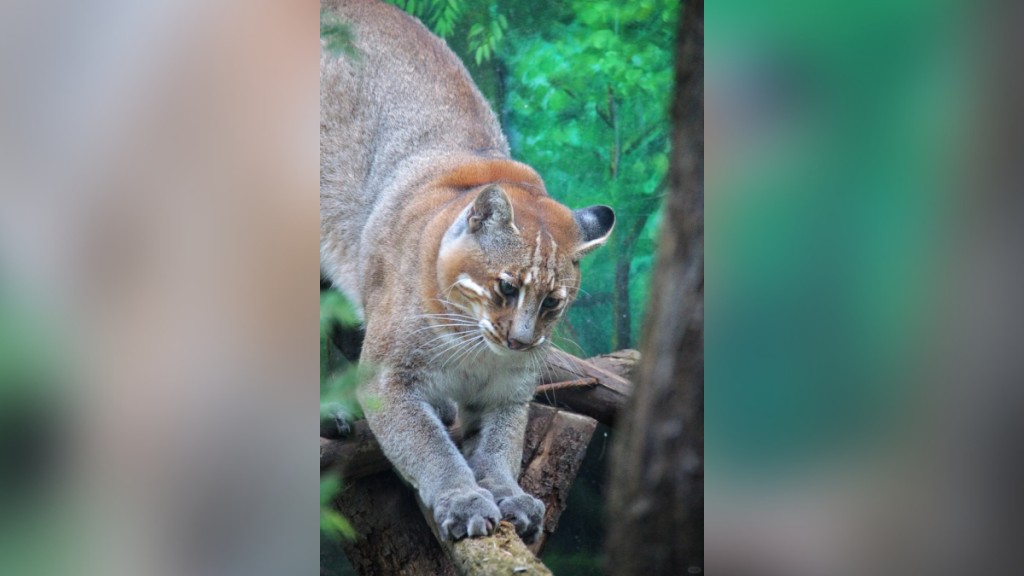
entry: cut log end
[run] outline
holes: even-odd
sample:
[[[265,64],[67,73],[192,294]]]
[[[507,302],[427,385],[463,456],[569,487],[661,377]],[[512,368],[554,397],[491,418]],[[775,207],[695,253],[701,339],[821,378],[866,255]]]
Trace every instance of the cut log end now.
[[[465,576],[487,575],[528,576],[539,576],[552,574],[533,554],[516,535],[514,526],[503,520],[492,535],[482,538],[468,538],[452,543],[446,544],[458,574]]]

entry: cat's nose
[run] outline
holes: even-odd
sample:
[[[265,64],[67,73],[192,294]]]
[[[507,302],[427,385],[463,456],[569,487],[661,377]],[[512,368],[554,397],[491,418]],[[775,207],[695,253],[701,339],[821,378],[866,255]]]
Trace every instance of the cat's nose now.
[[[522,350],[528,348],[532,345],[532,342],[522,340],[518,338],[509,336],[508,341],[508,345],[510,349],[515,350]]]

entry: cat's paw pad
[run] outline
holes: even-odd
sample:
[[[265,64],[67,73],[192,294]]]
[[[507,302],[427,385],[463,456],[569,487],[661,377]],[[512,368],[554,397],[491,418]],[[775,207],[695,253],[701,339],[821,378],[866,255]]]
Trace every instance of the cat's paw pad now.
[[[522,493],[517,495],[498,499],[497,503],[503,518],[511,522],[522,539],[527,543],[532,543],[540,534],[542,527],[545,510],[544,502],[528,494]]]
[[[490,493],[479,488],[451,492],[439,498],[434,507],[434,517],[443,539],[458,540],[467,536],[472,537],[485,536],[491,533],[496,528],[501,516],[498,506],[494,502]]]
[[[353,415],[340,404],[336,403],[328,403],[321,406],[320,427],[320,436],[324,438],[333,439],[339,439],[348,437],[351,433],[353,428],[354,419]]]

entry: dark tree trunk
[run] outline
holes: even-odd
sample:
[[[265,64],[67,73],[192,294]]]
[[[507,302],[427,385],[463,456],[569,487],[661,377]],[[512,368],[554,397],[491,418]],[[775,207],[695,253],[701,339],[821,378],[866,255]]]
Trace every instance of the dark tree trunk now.
[[[622,417],[612,456],[609,501],[609,565],[611,574],[647,576],[697,573],[703,570],[703,111],[703,1],[686,1],[677,41],[676,90],[672,113],[674,124],[672,165],[670,171],[669,192],[644,338],[643,353],[634,395]]]

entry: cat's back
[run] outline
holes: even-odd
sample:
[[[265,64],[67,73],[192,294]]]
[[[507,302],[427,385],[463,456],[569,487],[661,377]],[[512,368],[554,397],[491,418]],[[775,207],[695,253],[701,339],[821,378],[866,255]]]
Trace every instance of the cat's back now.
[[[323,271],[338,283],[340,275],[360,273],[355,267],[364,226],[381,204],[401,202],[393,196],[411,192],[394,183],[421,180],[434,164],[441,166],[446,156],[461,153],[508,155],[508,146],[492,110],[472,81],[463,64],[448,47],[411,16],[378,0],[325,0],[321,2],[322,12],[346,29],[350,40],[347,47],[334,54],[321,42],[321,247]],[[324,250],[331,254],[332,263],[324,263]],[[423,161],[427,158],[438,158],[438,162]]]
[[[373,178],[387,175],[409,157],[437,151],[450,152],[464,151],[508,153],[507,145],[495,116],[459,59],[447,46],[414,18],[392,6],[376,0],[329,0],[323,5],[351,35],[350,48],[337,54],[321,50],[321,157],[341,165],[355,177]]]

